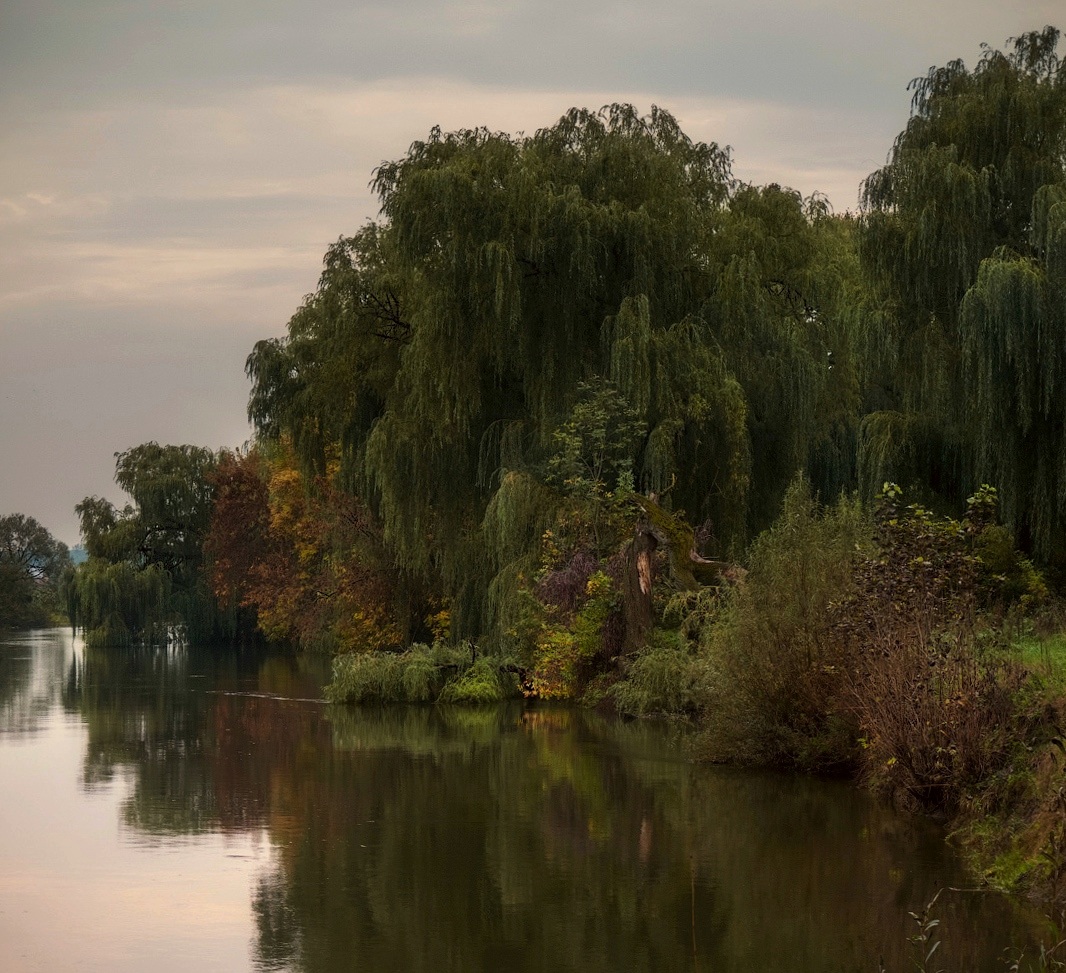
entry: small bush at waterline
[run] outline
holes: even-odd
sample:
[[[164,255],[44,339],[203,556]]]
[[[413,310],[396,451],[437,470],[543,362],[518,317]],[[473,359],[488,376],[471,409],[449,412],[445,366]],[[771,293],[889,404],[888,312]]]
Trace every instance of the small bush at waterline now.
[[[629,667],[625,679],[611,686],[608,693],[621,713],[630,716],[667,715],[671,716],[692,715],[698,710],[698,685],[701,668],[699,660],[690,655],[685,639],[677,633],[659,631],[652,634],[649,647],[634,658]]]
[[[379,652],[356,653],[339,656],[334,662],[332,680],[325,690],[326,701],[337,703],[410,703],[443,702],[466,703],[495,702],[520,695],[517,680],[507,674],[499,659],[488,657],[476,657],[469,645],[449,646],[436,642],[432,647],[416,645],[401,653]]]
[[[478,659],[463,672],[446,682],[438,697],[438,703],[490,703],[500,701],[515,693],[509,693],[502,678],[498,661],[491,658],[484,657]]]
[[[382,653],[361,653],[338,656],[334,661],[332,682],[324,689],[327,701],[355,703],[394,701],[407,701],[403,677],[405,666],[404,654]]]

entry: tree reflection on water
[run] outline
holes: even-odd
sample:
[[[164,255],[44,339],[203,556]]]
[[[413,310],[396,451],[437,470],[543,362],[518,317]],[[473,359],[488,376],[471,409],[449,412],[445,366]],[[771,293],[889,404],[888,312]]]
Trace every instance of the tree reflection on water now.
[[[204,832],[263,833],[274,851],[250,892],[257,933],[254,960],[260,970],[422,969],[741,970],[873,970],[883,954],[887,969],[910,969],[910,918],[941,886],[963,882],[940,833],[926,823],[901,818],[844,783],[693,765],[672,730],[644,723],[625,723],[583,711],[541,706],[330,708],[315,700],[324,674],[314,658],[297,656],[87,651],[70,662],[62,699],[89,727],[83,781],[88,788],[126,767],[134,779],[122,812],[126,827],[160,842]],[[1000,970],[1000,949],[1033,935],[1024,916],[990,895],[945,894],[940,900],[945,958],[955,968]]]

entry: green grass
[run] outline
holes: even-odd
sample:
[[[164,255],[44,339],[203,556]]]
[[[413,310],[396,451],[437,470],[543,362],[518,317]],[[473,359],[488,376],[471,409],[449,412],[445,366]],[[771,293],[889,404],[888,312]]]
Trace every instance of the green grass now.
[[[1012,647],[1019,655],[1020,661],[1028,668],[1055,683],[1066,687],[1066,632],[1059,632],[1048,635],[1040,636],[1033,634],[1026,634],[1013,641]]]

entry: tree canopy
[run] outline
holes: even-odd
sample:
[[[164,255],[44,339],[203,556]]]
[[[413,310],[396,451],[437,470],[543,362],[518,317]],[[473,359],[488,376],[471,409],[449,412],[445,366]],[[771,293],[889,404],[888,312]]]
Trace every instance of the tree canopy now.
[[[203,543],[210,523],[215,495],[210,476],[218,461],[209,449],[187,445],[177,446],[148,442],[116,455],[115,480],[134,501],[120,510],[104,498],[88,497],[76,506],[89,559],[77,569],[71,591],[71,614],[93,640],[104,643],[168,637],[176,625],[183,625],[188,636],[195,641],[217,637],[230,623],[219,610],[205,577]]]
[[[864,447],[871,480],[905,479],[957,501],[982,480],[999,485],[1007,523],[1044,558],[1059,548],[1066,521],[1066,452],[1063,448],[1064,399],[1059,392],[1066,356],[1066,70],[1057,53],[1059,30],[1049,27],[1014,38],[1006,52],[987,47],[972,70],[957,59],[914,81],[911,119],[896,141],[886,165],[866,179],[863,195],[864,214],[859,239],[863,263],[884,302],[874,368],[881,369],[884,404],[864,419]]]
[[[56,539],[34,518],[17,513],[0,517],[0,626],[19,627],[51,623],[58,607],[57,592],[63,573],[71,566],[67,546]]]
[[[670,502],[696,520],[712,519],[723,544],[743,541],[750,529],[769,521],[791,474],[826,446],[829,414],[855,407],[853,383],[839,309],[851,268],[830,256],[844,231],[820,203],[777,186],[745,187],[732,178],[729,150],[688,139],[669,112],[656,108],[647,117],[625,104],[597,111],[573,109],[550,128],[516,137],[480,129],[433,133],[374,174],[383,219],[329,248],[318,289],[292,317],[287,337],[258,343],[247,364],[253,387],[249,411],[261,437],[290,436],[307,468],[321,468],[332,445],[339,447],[342,478],[381,518],[385,546],[402,571],[437,578],[457,601],[461,630],[476,631],[483,625],[486,587],[515,543],[506,528],[526,533],[534,521],[519,502],[495,506],[513,512],[510,524],[486,534],[481,521],[501,489],[531,495],[522,478],[548,483],[547,462],[585,382],[612,382],[643,430],[627,447],[635,488],[670,493]],[[842,367],[826,367],[832,351]]]

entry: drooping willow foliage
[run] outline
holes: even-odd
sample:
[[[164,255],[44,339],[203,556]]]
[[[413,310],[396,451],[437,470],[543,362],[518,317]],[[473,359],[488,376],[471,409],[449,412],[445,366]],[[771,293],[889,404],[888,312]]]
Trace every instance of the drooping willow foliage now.
[[[134,502],[120,510],[101,497],[88,497],[76,506],[89,559],[76,570],[68,587],[68,604],[72,623],[83,628],[90,644],[117,645],[166,641],[179,631],[192,642],[209,641],[231,633],[232,617],[218,606],[205,577],[203,543],[210,521],[214,496],[210,475],[217,461],[213,452],[202,447],[163,445],[151,441],[117,455],[115,479]]]
[[[1062,376],[1066,363],[1066,248],[1066,68],[1056,52],[1060,32],[1049,27],[1014,38],[1007,52],[987,48],[972,71],[956,60],[913,82],[912,115],[883,168],[872,174],[864,185],[860,248],[863,264],[884,300],[877,353],[867,358],[877,397],[870,396],[859,443],[869,483],[891,478],[930,489],[955,502],[984,480],[1000,487],[1005,518],[1024,543],[1046,559],[1061,546],[1066,508],[1066,457]]]
[[[385,544],[401,570],[437,579],[455,604],[454,630],[460,635],[484,629],[488,584],[535,536],[558,497],[547,476],[558,430],[571,418],[583,383],[609,382],[621,394],[643,431],[629,457],[634,488],[664,494],[694,522],[710,520],[723,547],[769,522],[794,471],[811,465],[836,484],[846,480],[858,401],[844,311],[856,281],[849,221],[832,218],[824,205],[777,186],[745,187],[732,178],[728,149],[689,140],[666,110],[643,116],[626,104],[595,112],[575,109],[531,137],[476,130],[432,134],[374,174],[382,219],[330,248],[318,288],[291,319],[287,337],[258,343],[247,362],[253,388],[249,411],[261,437],[289,436],[305,464],[321,469],[333,449],[340,449],[343,482],[367,501],[382,521]]]

